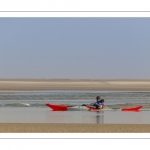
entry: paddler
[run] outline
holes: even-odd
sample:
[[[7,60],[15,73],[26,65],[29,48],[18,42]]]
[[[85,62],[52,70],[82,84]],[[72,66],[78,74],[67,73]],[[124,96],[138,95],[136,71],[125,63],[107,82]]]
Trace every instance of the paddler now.
[[[92,105],[95,106],[97,108],[98,108],[102,109],[104,106],[104,99],[100,99],[102,98],[99,96],[96,97],[96,102]]]

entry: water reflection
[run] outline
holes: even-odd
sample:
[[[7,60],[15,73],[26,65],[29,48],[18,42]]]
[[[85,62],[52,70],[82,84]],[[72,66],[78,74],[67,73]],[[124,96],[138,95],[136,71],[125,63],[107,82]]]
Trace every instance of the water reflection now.
[[[99,124],[104,124],[104,112],[102,111],[97,111],[96,114],[96,123]]]
[[[150,111],[145,111],[143,110],[139,112],[132,112],[112,111],[107,111],[105,110],[96,112],[94,111],[52,111],[48,108],[39,107],[33,108],[35,107],[1,107],[0,110],[0,123],[78,123],[85,124],[83,123],[98,124],[150,124],[150,120],[149,117]]]

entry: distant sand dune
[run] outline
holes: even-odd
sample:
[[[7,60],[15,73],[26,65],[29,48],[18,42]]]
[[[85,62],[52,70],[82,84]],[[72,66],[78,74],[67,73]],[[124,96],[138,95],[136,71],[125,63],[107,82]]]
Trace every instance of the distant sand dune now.
[[[150,80],[107,80],[97,80],[77,79],[72,80],[70,79],[66,80],[60,79],[0,79],[0,90],[103,90],[122,91],[149,91],[150,89]]]

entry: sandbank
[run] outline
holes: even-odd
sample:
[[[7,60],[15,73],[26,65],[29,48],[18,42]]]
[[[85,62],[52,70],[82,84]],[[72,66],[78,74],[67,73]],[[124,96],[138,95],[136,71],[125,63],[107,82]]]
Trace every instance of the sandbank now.
[[[149,133],[150,131],[150,125],[148,124],[60,124],[56,123],[52,124],[40,123],[0,123],[0,133]]]
[[[129,79],[131,80],[120,79],[116,80],[112,79],[105,80],[87,79],[0,79],[0,92],[2,92],[8,90],[91,90],[110,91],[149,91],[150,89],[150,80],[141,80]]]

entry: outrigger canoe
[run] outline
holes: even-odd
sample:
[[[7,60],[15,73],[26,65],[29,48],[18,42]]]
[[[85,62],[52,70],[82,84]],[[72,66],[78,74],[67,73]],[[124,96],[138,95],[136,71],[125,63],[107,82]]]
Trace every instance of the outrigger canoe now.
[[[51,104],[47,103],[46,106],[47,106],[53,110],[54,111],[65,111],[69,110],[67,111],[71,110],[69,111],[73,110],[78,111],[79,110],[83,110],[98,111],[103,110],[103,108],[96,108],[89,105],[81,106],[71,106],[56,104]],[[137,106],[133,107],[127,108],[122,108],[121,111],[138,111],[144,106]]]

